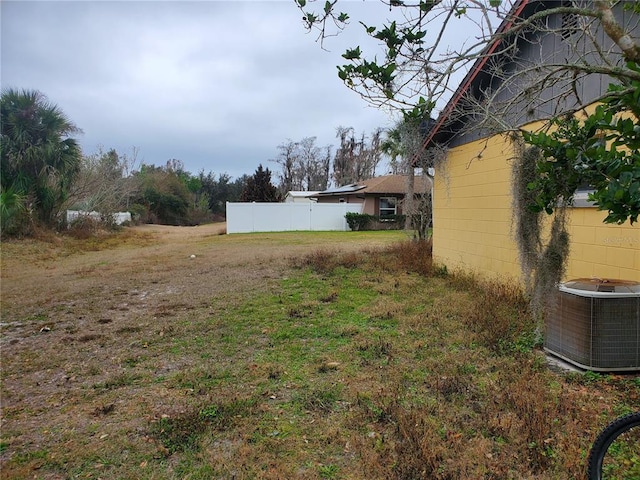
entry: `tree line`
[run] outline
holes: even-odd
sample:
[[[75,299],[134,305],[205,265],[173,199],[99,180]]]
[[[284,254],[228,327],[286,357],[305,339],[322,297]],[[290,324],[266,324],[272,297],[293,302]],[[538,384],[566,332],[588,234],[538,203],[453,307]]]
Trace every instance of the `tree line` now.
[[[65,218],[63,212],[67,209],[98,212],[107,224],[112,218],[112,213],[129,210],[138,222],[180,225],[192,225],[224,218],[226,201],[238,201],[248,180],[246,175],[234,180],[226,173],[202,172],[195,174],[186,171],[181,161],[172,159],[162,166],[139,164],[136,149],[130,154],[118,152],[114,149],[99,149],[97,153],[84,155],[74,135],[80,131],[57,105],[51,104],[43,93],[33,90],[6,89],[1,94],[0,193],[0,226],[2,235],[27,235],[37,227],[58,228]]]
[[[136,222],[178,225],[194,225],[225,218],[226,202],[241,201],[281,201],[289,190],[326,190],[331,184],[342,185],[357,182],[374,176],[383,154],[382,130],[378,129],[369,136],[357,134],[353,128],[337,127],[336,136],[340,144],[333,155],[331,146],[318,147],[315,137],[307,137],[299,141],[288,140],[277,147],[278,155],[272,161],[281,167],[276,185],[272,181],[272,172],[261,164],[253,174],[233,179],[226,173],[200,172],[196,174],[187,171],[182,161],[173,159],[160,166],[139,163],[135,147],[130,154],[100,147],[96,153],[84,155],[74,135],[80,131],[57,105],[52,104],[42,92],[30,90],[5,89],[1,96],[2,131],[0,177],[0,230],[3,235],[26,235],[36,227],[57,228],[66,220],[63,212],[68,209],[99,213],[104,222],[110,223],[116,211],[129,211]]]

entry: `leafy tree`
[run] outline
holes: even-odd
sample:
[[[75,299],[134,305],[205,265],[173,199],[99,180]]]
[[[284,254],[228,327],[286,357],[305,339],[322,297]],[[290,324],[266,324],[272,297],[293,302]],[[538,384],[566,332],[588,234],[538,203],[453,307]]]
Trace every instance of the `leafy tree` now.
[[[175,159],[171,159],[166,162],[165,169],[168,172],[173,172],[181,180],[185,187],[192,195],[192,202],[194,207],[199,203],[202,192],[202,182],[198,176],[194,176],[189,172],[185,170],[184,164],[181,160]]]
[[[50,103],[42,93],[34,90],[7,89],[2,92],[0,104],[0,113],[2,120],[0,150],[1,161],[0,172],[0,186],[3,193],[3,202],[12,197],[13,207],[3,203],[2,210],[7,215],[14,210],[19,203],[24,202],[34,213],[37,220],[48,226],[52,226],[66,201],[72,184],[80,169],[81,153],[78,143],[71,135],[80,132],[77,128],[56,105]]]
[[[140,186],[139,193],[135,200],[138,207],[133,209],[140,215],[143,222],[173,225],[184,225],[191,224],[189,217],[189,210],[191,203],[190,194],[179,174],[169,166],[161,167],[143,164],[137,175]]]
[[[632,81],[625,85],[611,85],[610,96],[606,97],[593,113],[583,118],[576,115],[554,119],[552,123],[556,130],[536,132],[523,132],[525,140],[530,144],[537,147],[541,153],[536,162],[537,177],[527,186],[532,193],[533,211],[544,211],[551,214],[558,205],[565,205],[570,203],[576,190],[581,186],[586,185],[593,190],[588,196],[599,209],[609,212],[604,222],[621,224],[629,220],[631,224],[637,222],[640,211],[640,81]],[[628,67],[639,70],[637,63]]]
[[[143,222],[180,225],[194,225],[209,222],[226,214],[226,202],[238,201],[248,178],[245,174],[232,182],[229,174],[223,173],[217,176],[212,172],[205,173],[203,169],[196,176],[185,170],[184,165],[181,161],[173,159],[167,162],[163,168],[150,165],[143,165],[140,171],[136,173],[139,184],[139,192],[135,200],[136,204],[133,209]]]
[[[253,176],[248,177],[240,198],[240,201],[245,202],[277,202],[281,201],[281,197],[278,192],[277,188],[271,183],[271,173],[268,168],[264,169],[261,163],[253,175]]]
[[[214,215],[220,215],[224,216],[226,213],[226,202],[234,202],[239,201],[246,179],[246,175],[239,178],[232,182],[230,176],[226,173],[219,174],[216,180],[214,173],[210,172],[206,175],[200,171],[199,178],[202,184],[202,191],[207,195],[209,208]]]

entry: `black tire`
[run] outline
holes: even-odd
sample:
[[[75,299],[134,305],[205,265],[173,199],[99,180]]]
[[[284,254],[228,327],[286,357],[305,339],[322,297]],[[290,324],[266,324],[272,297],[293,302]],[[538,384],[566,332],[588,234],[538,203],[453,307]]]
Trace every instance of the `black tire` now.
[[[594,443],[589,454],[588,463],[588,480],[602,480],[602,475],[603,463],[607,455],[609,448],[616,439],[633,428],[640,426],[640,412],[636,412],[620,417],[612,422],[599,434]]]

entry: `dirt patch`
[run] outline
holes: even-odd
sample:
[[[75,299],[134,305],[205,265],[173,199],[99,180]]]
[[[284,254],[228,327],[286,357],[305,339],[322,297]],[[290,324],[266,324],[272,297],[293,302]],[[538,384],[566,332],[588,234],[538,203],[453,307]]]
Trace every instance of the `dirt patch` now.
[[[2,246],[2,339],[5,361],[11,356],[11,351],[29,348],[38,351],[57,348],[56,343],[86,342],[90,338],[108,338],[138,331],[158,318],[175,316],[209,304],[217,297],[280,278],[292,257],[316,249],[357,249],[380,246],[390,237],[341,239],[341,244],[328,244],[326,237],[300,233],[264,235],[224,235],[225,224],[212,224],[195,227],[180,227],[148,225],[131,228],[128,232],[129,241],[93,251],[28,240],[4,242]]]
[[[130,241],[94,251],[75,250],[59,245],[28,240],[4,242],[2,246],[2,319],[6,342],[19,337],[21,332],[30,335],[34,327],[38,332],[47,323],[56,324],[56,330],[67,327],[68,319],[79,329],[91,327],[93,321],[87,317],[101,311],[122,319],[133,317],[140,312],[164,309],[181,299],[189,305],[198,304],[198,299],[208,299],[223,291],[234,291],[239,287],[277,276],[290,257],[302,252],[320,248],[358,249],[365,245],[376,246],[385,241],[368,238],[341,239],[341,244],[328,244],[326,238],[302,233],[263,235],[223,235],[225,224],[212,224],[195,227],[178,227],[151,225],[135,227],[129,230]]]

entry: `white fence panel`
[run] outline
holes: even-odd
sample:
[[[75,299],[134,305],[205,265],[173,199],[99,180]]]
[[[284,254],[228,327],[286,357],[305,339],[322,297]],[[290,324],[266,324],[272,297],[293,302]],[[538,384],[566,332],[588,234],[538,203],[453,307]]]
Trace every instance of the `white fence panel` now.
[[[244,233],[253,231],[253,203],[232,203],[226,202],[226,213],[227,233]]]
[[[312,224],[311,214],[310,216],[309,211],[312,204],[310,203],[294,203],[296,202],[290,204],[290,222],[287,231],[306,231],[311,230]],[[274,204],[278,207],[283,204]]]
[[[347,212],[361,213],[362,204],[319,204],[313,203],[309,204],[289,203],[227,203],[226,205],[227,223],[227,233],[271,232],[280,231],[326,231],[330,230],[345,231],[349,230],[345,217]]]
[[[289,208],[284,209],[279,207],[282,204],[274,203],[254,203],[252,212],[253,220],[252,224],[254,232],[285,231],[290,230],[291,220],[291,212]]]
[[[317,231],[330,231],[332,230],[345,231],[349,230],[345,217],[346,212],[351,212],[360,213],[362,208],[362,204],[351,204],[343,203],[341,204],[315,204],[310,206],[311,225],[310,230]]]

